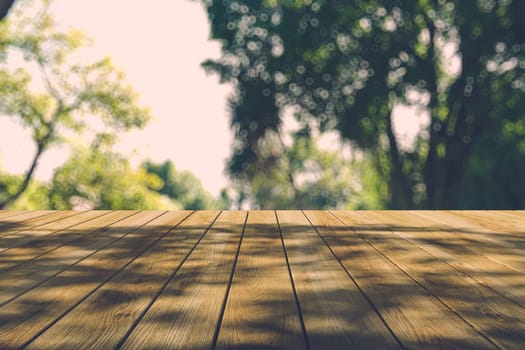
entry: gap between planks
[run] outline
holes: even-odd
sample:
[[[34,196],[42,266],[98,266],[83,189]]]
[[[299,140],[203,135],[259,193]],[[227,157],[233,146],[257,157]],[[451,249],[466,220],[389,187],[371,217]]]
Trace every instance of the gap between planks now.
[[[328,212],[255,211],[245,214],[243,223],[236,219],[237,230],[228,231],[227,212],[220,213],[206,229],[201,225],[183,241],[185,245],[149,292],[150,297],[136,297],[130,288],[136,283],[150,283],[143,276],[159,262],[169,245],[167,233],[143,250],[137,247],[131,260],[121,260],[120,267],[100,284],[77,290],[77,302],[71,299],[61,306],[56,296],[51,296],[51,308],[56,318],[43,322],[30,316],[29,331],[33,336],[20,344],[35,348],[85,345],[84,341],[95,342],[93,348],[121,347],[130,348],[151,345],[183,348],[189,345],[223,348],[238,346],[274,345],[278,347],[319,348],[320,340],[331,340],[334,348],[359,348],[360,341],[384,341],[378,347],[423,347],[431,345],[470,345],[477,348],[514,346],[522,340],[523,331],[518,327],[505,331],[510,316],[520,315],[521,309],[512,310],[498,294],[490,294],[478,281],[455,275],[453,271],[474,273],[460,265],[444,264],[452,252],[446,249],[427,251],[428,246],[414,235],[400,236],[386,229],[373,236],[351,228],[357,217]],[[27,262],[43,261],[68,251],[61,270],[53,270],[42,283],[6,303],[26,307],[31,300],[26,294],[33,294],[42,288],[57,287],[62,275],[74,270],[85,261],[105,263],[104,254],[113,254],[112,244],[130,240],[119,238],[82,257],[74,255],[68,244],[88,236],[85,231],[63,245],[59,238],[76,229],[64,226],[68,217],[57,216],[62,226],[51,233],[50,218],[45,215],[19,220],[44,228],[53,242],[44,245],[44,235],[9,249],[13,254],[33,245],[34,251],[26,254]],[[474,297],[465,304],[458,304],[454,290],[455,286],[482,292],[490,300],[485,308],[489,311],[502,303],[505,319],[485,324],[467,313],[474,308]],[[454,275],[452,287],[436,287],[438,279],[416,265],[410,266],[411,256],[434,261],[444,273]],[[276,291],[269,304],[261,303],[261,292],[244,293],[255,289]],[[268,330],[268,316],[263,308],[274,303],[270,314],[282,323]],[[359,220],[384,224],[382,220],[365,213],[357,216]],[[30,264],[27,268],[17,265],[12,268],[20,277],[29,276]],[[23,213],[5,216],[0,211],[0,224],[9,219],[23,218]],[[404,300],[391,291],[410,290],[411,297]],[[74,334],[82,324],[85,328],[84,333],[69,337],[62,334]],[[255,312],[244,315],[236,310],[240,304],[240,311],[255,307]],[[411,253],[405,257],[400,249],[408,243]],[[207,305],[204,301],[211,298],[220,301],[215,305]],[[105,323],[116,327],[97,326],[97,321],[107,319]],[[192,337],[178,337],[185,334],[196,334],[194,342],[187,343]],[[203,282],[214,287],[204,290],[199,284]],[[283,309],[274,305],[284,305],[288,318],[283,318]],[[365,308],[359,298],[368,300],[370,305]],[[94,312],[89,322],[86,318],[94,309],[103,313]],[[211,312],[194,312],[200,308],[208,308]],[[202,322],[203,328],[187,326]],[[186,322],[173,322],[173,315]],[[0,325],[0,343],[5,334]],[[86,224],[99,218],[91,218],[81,224]],[[417,314],[418,309],[432,312]],[[420,325],[418,332],[413,331],[414,325]],[[312,262],[320,269],[311,270]],[[127,306],[122,311],[122,297]],[[243,327],[243,334],[239,334],[238,326]],[[517,267],[519,262],[507,261]],[[390,280],[382,284],[381,277]],[[31,305],[34,310],[42,305]],[[208,257],[211,248],[215,253]]]

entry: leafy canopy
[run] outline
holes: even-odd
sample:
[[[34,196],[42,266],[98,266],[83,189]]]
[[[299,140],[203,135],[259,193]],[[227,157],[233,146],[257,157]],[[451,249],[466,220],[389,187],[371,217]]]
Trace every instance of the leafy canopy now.
[[[218,208],[219,207],[224,208],[225,203],[218,203],[204,188],[200,180],[195,175],[188,171],[179,171],[171,161],[166,161],[162,163],[155,163],[147,160],[141,167],[146,173],[154,175],[161,180],[161,186],[151,188],[159,193],[166,196],[180,208],[197,210]]]
[[[7,116],[29,129],[36,149],[35,154],[17,190],[8,195],[4,192],[0,204],[0,209],[12,203],[27,189],[41,156],[49,147],[63,143],[67,133],[80,134],[97,120],[115,133],[133,128],[142,128],[151,117],[149,110],[138,105],[138,96],[125,81],[123,73],[114,67],[110,59],[106,57],[96,62],[87,64],[75,62],[72,57],[77,50],[89,43],[88,39],[78,31],[72,29],[67,31],[59,30],[49,12],[51,1],[34,2],[27,0],[19,0],[7,19],[0,22],[0,116]],[[24,64],[17,67],[12,64],[18,56],[23,58]]]
[[[472,196],[472,177],[487,176],[503,164],[495,159],[484,164],[492,170],[485,175],[471,172],[472,167],[488,157],[486,139],[505,141],[491,143],[501,150],[509,150],[503,145],[522,142],[523,133],[511,135],[504,128],[518,126],[525,118],[525,23],[521,18],[525,10],[524,1],[459,1],[433,0],[399,1],[353,0],[313,1],[269,0],[257,2],[242,0],[204,1],[212,26],[212,38],[222,41],[222,58],[203,63],[208,70],[218,73],[222,80],[234,83],[237,92],[231,97],[231,125],[235,135],[234,151],[229,162],[229,172],[235,178],[243,175],[259,158],[259,142],[268,131],[280,132],[284,108],[292,106],[300,109],[300,117],[322,131],[335,130],[356,147],[369,154],[382,181],[388,185],[387,195],[383,200],[388,206],[398,208],[451,208],[465,205],[476,206]],[[421,129],[411,148],[401,149],[393,125],[392,109],[399,104],[413,106],[427,112],[430,120],[427,127]],[[514,149],[512,159],[523,159],[523,151]],[[509,200],[501,202],[501,206],[515,206]],[[491,194],[500,190],[492,185]],[[523,181],[508,177],[505,181]]]
[[[52,209],[116,209],[176,209],[175,205],[166,198],[159,196],[155,189],[159,189],[162,185],[162,181],[156,176],[148,173],[140,168],[136,170],[132,168],[128,160],[121,155],[101,148],[79,148],[69,160],[55,171],[49,191],[49,198]]]

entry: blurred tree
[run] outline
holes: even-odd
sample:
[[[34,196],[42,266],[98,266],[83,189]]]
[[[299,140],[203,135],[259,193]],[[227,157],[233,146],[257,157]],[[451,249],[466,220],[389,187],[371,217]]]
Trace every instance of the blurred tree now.
[[[85,129],[87,117],[98,117],[105,126],[112,128],[116,132],[136,127],[143,127],[150,117],[149,110],[138,106],[136,93],[124,81],[124,74],[114,67],[108,57],[92,64],[72,64],[69,56],[89,41],[78,31],[61,32],[57,30],[48,10],[51,1],[42,1],[36,11],[31,1],[20,1],[16,4],[9,17],[0,23],[0,115],[8,115],[31,131],[36,150],[30,165],[16,189],[2,194],[0,201],[0,209],[5,208],[15,201],[28,187],[41,156],[49,147],[64,142],[63,134],[67,131],[78,133]],[[11,57],[17,53],[22,54],[28,66],[36,67],[40,73],[41,83],[43,92],[35,92],[34,83],[28,70],[22,68],[12,69],[9,65]]]
[[[291,133],[291,144],[287,146],[280,135],[274,132],[268,131],[264,138],[260,139],[259,152],[257,163],[249,165],[245,170],[242,178],[236,178],[239,193],[237,206],[242,208],[245,201],[250,207],[264,209],[312,209],[343,208],[347,206],[351,197],[358,194],[353,189],[358,186],[357,179],[350,172],[354,167],[337,152],[322,150],[316,145],[316,138],[311,135],[309,129],[305,127],[296,132]]]
[[[522,19],[525,2],[505,0],[451,1],[444,0],[390,1],[367,0],[265,0],[256,2],[245,0],[204,0],[212,26],[212,38],[222,41],[222,58],[203,63],[206,69],[220,74],[222,81],[233,82],[237,90],[230,100],[232,113],[231,124],[235,134],[234,152],[229,161],[229,172],[234,179],[258,162],[261,142],[268,131],[279,132],[283,108],[290,106],[299,107],[302,120],[316,123],[321,131],[336,130],[347,140],[368,154],[378,175],[387,186],[384,202],[391,208],[454,208],[462,206],[478,206],[472,184],[476,178],[485,182],[506,163],[496,155],[510,148],[520,136],[505,135],[505,126],[523,122],[525,115],[525,23]],[[412,147],[402,149],[393,128],[392,109],[400,103],[427,110],[431,116],[428,126],[420,131]],[[498,173],[510,177],[492,184],[493,188],[518,181],[511,171]],[[491,205],[514,207],[523,205],[509,197]],[[516,151],[510,159],[523,164],[523,154]]]
[[[48,189],[46,184],[36,181],[32,181],[25,192],[16,199],[9,208],[15,210],[37,210],[50,208],[48,196]],[[3,173],[0,168],[0,200],[4,200],[4,198],[9,198],[15,192],[16,192],[23,180],[22,176]]]
[[[178,209],[168,198],[159,195],[158,191],[163,185],[162,181],[157,176],[148,173],[142,169],[134,170],[127,159],[118,153],[111,152],[104,147],[97,147],[89,148],[79,148],[67,162],[57,169],[53,177],[49,191],[49,201],[52,209],[143,209]]]
[[[170,198],[179,208],[196,210],[218,208],[220,203],[215,200],[203,187],[200,181],[195,175],[188,171],[177,171],[175,166],[170,160],[159,164],[148,161],[141,166],[146,173],[156,175],[162,182],[161,186],[150,188],[153,190]]]
[[[519,174],[525,173],[525,120],[519,120],[513,123],[506,118],[501,118],[501,123],[490,132],[485,133],[473,146],[475,150],[467,166],[466,180],[463,184],[464,189],[460,203],[460,208],[493,209],[493,208],[512,209],[525,208],[525,177]]]

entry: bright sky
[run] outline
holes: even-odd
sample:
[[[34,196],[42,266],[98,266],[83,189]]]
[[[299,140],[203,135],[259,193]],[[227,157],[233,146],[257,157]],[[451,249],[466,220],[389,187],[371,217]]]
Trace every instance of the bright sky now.
[[[150,107],[155,118],[142,130],[122,135],[117,150],[129,154],[135,151],[134,159],[139,160],[149,157],[155,161],[173,160],[178,169],[190,170],[201,179],[205,187],[216,196],[227,183],[223,172],[225,161],[229,153],[231,136],[229,131],[226,106],[229,86],[219,85],[217,76],[207,76],[199,64],[206,59],[220,57],[219,44],[208,41],[209,25],[205,11],[198,1],[178,0],[158,0],[150,2],[118,0],[57,0],[53,6],[54,17],[61,24],[79,29],[95,40],[95,44],[86,55],[93,56],[93,61],[106,55],[111,56],[115,65],[126,73],[127,79],[141,96],[141,103]],[[0,147],[1,167],[11,172],[21,172],[26,170],[34,151],[28,134],[5,118],[0,118]],[[66,150],[51,149],[43,156],[36,176],[41,179],[50,179],[53,168],[63,163],[67,156]]]
[[[231,135],[228,128],[227,97],[231,88],[219,84],[217,76],[207,76],[199,64],[207,58],[217,58],[220,54],[219,44],[208,41],[209,25],[206,14],[199,1],[178,0],[132,1],[126,0],[56,0],[53,6],[54,17],[62,25],[77,28],[95,40],[94,46],[83,53],[92,62],[106,55],[111,56],[115,65],[125,72],[128,80],[140,95],[142,104],[150,107],[155,118],[145,129],[122,135],[117,150],[126,154],[134,154],[132,160],[138,162],[148,157],[155,161],[173,160],[178,169],[190,170],[201,179],[205,188],[215,195],[228,183],[223,173],[226,159],[230,151]],[[15,173],[21,173],[27,169],[34,151],[28,133],[5,118],[0,117],[0,163],[3,169]],[[419,116],[407,107],[397,106],[394,110],[394,128],[400,139],[401,147],[410,145],[414,135],[427,118]],[[48,150],[43,156],[36,174],[39,179],[49,179],[55,167],[61,165],[67,158],[68,152],[63,148]],[[328,137],[323,144],[336,144],[334,137]]]

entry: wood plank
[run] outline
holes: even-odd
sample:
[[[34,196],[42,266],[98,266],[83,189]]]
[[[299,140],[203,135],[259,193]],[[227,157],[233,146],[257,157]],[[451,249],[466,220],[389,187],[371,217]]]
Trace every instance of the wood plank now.
[[[408,275],[376,250],[360,235],[350,230],[333,216],[325,212],[304,211],[328,243],[343,264],[352,275],[359,286],[376,308],[404,348],[493,348],[493,345],[488,342],[460,318],[434,298]]]
[[[44,220],[44,224],[51,221],[48,218],[49,215],[64,215],[50,210],[41,210],[37,211],[26,211],[18,215],[11,217],[4,218],[0,223],[0,235],[7,235],[26,229],[36,226],[40,225]]]
[[[3,222],[0,222],[0,227],[4,227],[2,226],[4,219],[8,223],[13,219],[17,222],[34,218],[52,213],[52,210],[36,210],[32,211],[16,210],[0,210],[0,218]],[[20,216],[19,219],[15,217]]]
[[[174,226],[187,216],[188,212],[169,212],[144,211],[138,216],[142,218],[141,222],[134,225],[120,227],[129,233],[110,245],[65,270],[44,283],[26,293],[0,308],[0,343],[6,348],[16,348],[21,347],[32,340],[75,307],[143,253],[150,248]]]
[[[306,348],[305,340],[280,237],[274,211],[250,211],[233,278],[218,336],[217,347],[222,349],[237,348],[262,348],[297,349]]]
[[[416,228],[420,226],[420,218],[409,212],[397,213],[358,212],[360,213],[336,212],[345,222],[353,227],[388,258],[404,270],[422,286],[480,333],[500,348],[519,348],[525,341],[525,325],[522,321],[525,317],[525,310],[506,298],[455,268],[446,260],[441,259],[421,246],[411,242],[418,234]],[[393,227],[405,227],[405,232],[400,229],[393,232],[389,230]],[[403,239],[403,235],[412,236],[410,240]],[[470,259],[470,255],[464,255],[465,262]]]
[[[400,228],[395,232],[414,243],[459,271],[480,283],[495,290],[500,294],[510,299],[520,306],[525,308],[525,290],[524,285],[525,277],[522,273],[503,264],[494,261],[479,253],[475,245],[471,247],[460,236],[459,232],[448,232],[430,224],[427,220],[414,213],[406,212],[395,212],[375,213],[371,212],[370,215],[379,220],[387,219]]]
[[[374,309],[310,224],[301,211],[278,211],[278,218],[282,233],[299,302],[302,312],[306,331],[311,349],[355,349],[372,348],[380,349],[402,348],[398,342]],[[324,217],[312,214],[314,220],[318,223],[328,223]]]
[[[19,210],[0,210],[0,219],[11,217],[22,214],[27,211]]]
[[[525,237],[524,226],[525,228],[525,210],[458,210],[456,211],[449,211],[461,214],[466,214],[470,216],[474,216],[479,219],[488,222],[495,224],[500,223],[502,228],[505,230],[514,229],[518,231],[520,237]]]
[[[54,233],[59,230],[72,226],[84,218],[92,217],[94,213],[87,211],[56,211],[49,214],[24,222],[23,224],[31,222],[32,227],[22,228],[18,226],[15,228],[7,230],[6,233],[0,236],[0,252],[12,248],[25,244],[40,237],[47,236]]]
[[[207,229],[218,215],[219,211],[200,211],[191,216],[105,284],[82,303],[33,342],[28,348],[41,349],[65,349],[85,348],[94,349],[106,349],[115,348],[126,333],[135,323],[172,275],[178,268]],[[164,319],[164,323],[170,320]]]
[[[525,210],[505,210],[507,211],[502,211],[502,214],[507,216],[511,216],[520,223],[519,226],[520,227],[522,228],[525,224]]]
[[[163,212],[158,211],[56,212],[44,211],[9,213],[0,210],[0,250],[4,241],[16,238],[18,243],[0,252],[0,348],[99,348],[372,348],[522,348],[525,343],[525,222],[524,211],[376,211],[349,212],[297,211],[222,212],[214,222],[218,211],[198,212]]]
[[[520,272],[525,275],[525,241],[522,237],[516,236],[519,232],[515,231],[519,228],[512,229],[510,222],[504,216],[500,215],[489,214],[485,217],[481,217],[477,214],[458,212],[432,211],[434,212],[418,212],[417,215],[423,218],[432,226],[441,226],[445,234],[453,235],[455,240],[460,245],[467,248],[472,247],[476,253],[516,271]],[[525,227],[521,227],[521,233],[525,235]]]
[[[87,258],[122,238],[133,231],[133,227],[139,226],[146,221],[152,215],[158,214],[151,212],[145,216],[139,215],[135,215],[131,216],[126,212],[121,211],[100,218],[91,223],[93,231],[82,239],[60,247],[48,254],[44,255],[32,260],[30,264],[24,264],[16,267],[6,272],[0,274],[0,307],[45,282],[51,279]],[[134,211],[134,215],[140,211]]]
[[[26,229],[32,226],[30,220],[43,217],[50,214],[52,211],[44,210],[39,211],[22,211],[15,215],[4,215],[0,220],[0,239],[3,235],[7,235],[20,230]],[[0,212],[0,213],[5,214],[8,212]]]
[[[234,261],[237,253],[247,213],[240,211],[229,211],[223,213],[177,272],[158,298],[123,344],[123,349],[163,348],[168,349],[212,349],[213,340],[233,268]]]
[[[475,210],[477,211],[463,210],[452,210],[450,211],[438,211],[438,213],[445,213],[454,215],[473,222],[496,233],[503,232],[507,234],[512,234],[521,239],[525,239],[525,211],[483,211]]]
[[[67,221],[63,221],[61,224],[67,228],[57,230],[52,234],[39,237],[24,244],[0,252],[0,273],[7,271],[51,252],[67,244],[71,244],[87,235],[91,235],[95,232],[116,221],[128,216],[136,214],[139,211],[91,211],[82,216],[76,216],[70,219],[77,219],[77,223],[69,226]],[[92,236],[87,239],[94,238]]]

